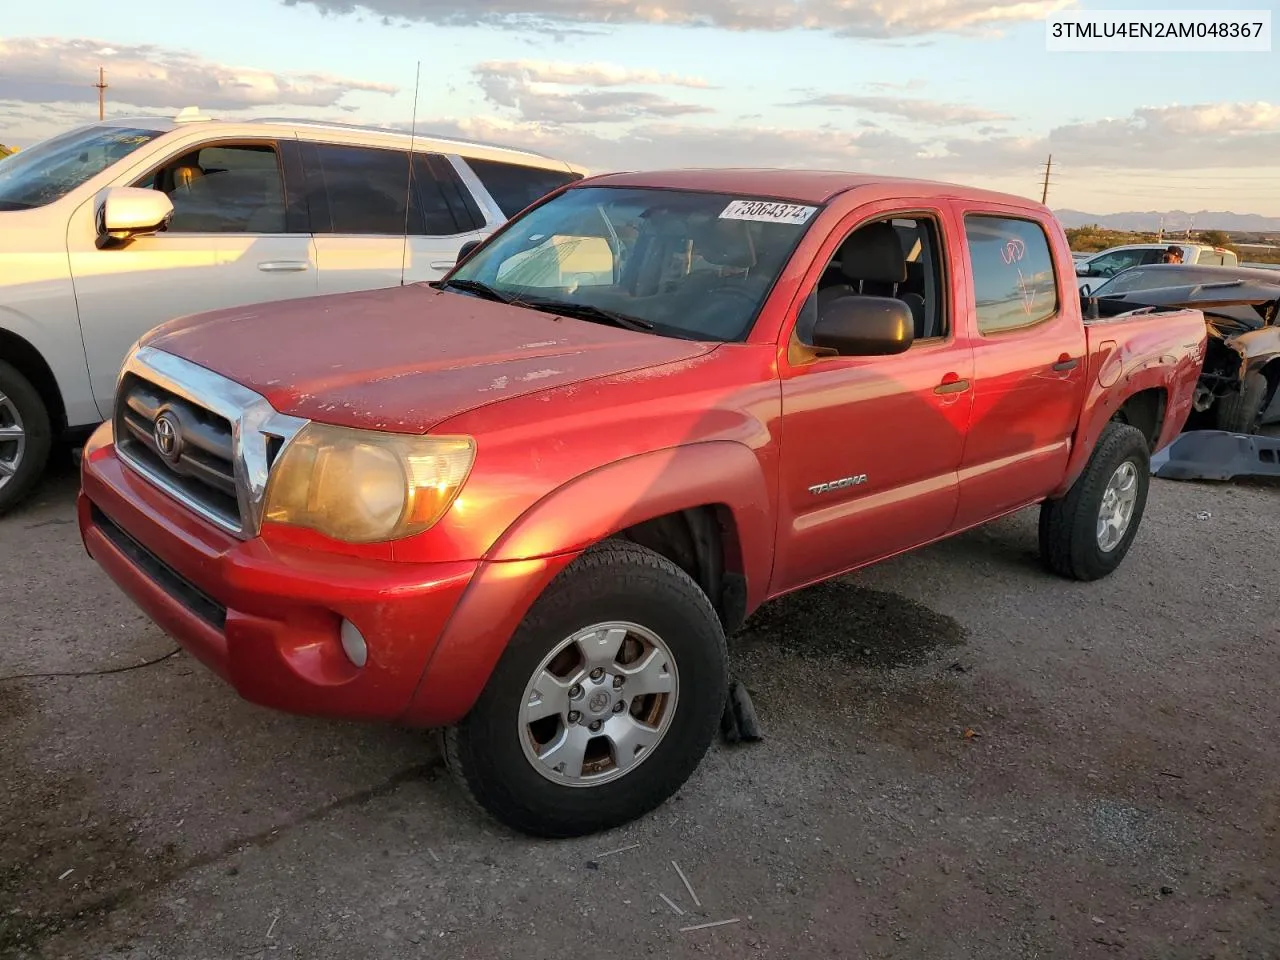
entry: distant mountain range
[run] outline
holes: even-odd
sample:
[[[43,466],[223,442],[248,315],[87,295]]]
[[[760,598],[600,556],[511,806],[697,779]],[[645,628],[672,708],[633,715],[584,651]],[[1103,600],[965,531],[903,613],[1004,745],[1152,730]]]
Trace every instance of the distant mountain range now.
[[[1163,216],[1165,231],[1185,230],[1189,227],[1198,230],[1219,230],[1231,232],[1269,232],[1280,231],[1280,217],[1267,217],[1255,214],[1240,214],[1224,211],[1199,211],[1192,213],[1180,210],[1166,211],[1127,212],[1112,214],[1095,214],[1068,209],[1054,211],[1057,217],[1067,228],[1097,225],[1104,228],[1128,231],[1153,231],[1157,229]]]

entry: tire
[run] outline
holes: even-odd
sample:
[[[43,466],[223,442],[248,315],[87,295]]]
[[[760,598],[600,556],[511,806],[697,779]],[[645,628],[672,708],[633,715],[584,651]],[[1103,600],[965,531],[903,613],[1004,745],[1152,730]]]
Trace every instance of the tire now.
[[[586,835],[620,826],[652,811],[676,793],[697,768],[717,732],[727,696],[728,672],[724,632],[708,597],[686,573],[658,553],[630,542],[608,541],[584,552],[551,583],[520,624],[472,711],[459,725],[443,732],[445,762],[461,788],[487,813],[514,830],[537,837],[562,838]],[[622,680],[621,694],[614,694],[616,672],[622,669],[604,653],[594,662],[614,664],[598,685],[586,674],[590,661],[561,669],[553,659],[546,668],[561,678],[561,686],[549,685],[545,703],[579,707],[577,724],[570,723],[573,713],[557,712],[527,727],[525,711],[542,705],[541,688],[528,695],[548,658],[571,637],[595,625],[612,625],[615,633],[625,622],[658,638],[666,653],[653,646],[656,659],[636,661],[674,666],[674,694],[654,694],[605,705],[603,695],[620,696],[662,675],[661,684],[672,685],[670,675],[658,671]],[[603,747],[610,747],[596,776],[606,781],[569,786],[548,760],[537,759],[539,738],[543,736],[542,756],[551,756],[549,745],[572,734],[588,737],[587,716],[627,732],[637,710],[660,731],[656,740],[624,771],[615,758],[626,752],[605,737],[608,728],[591,742],[588,759]],[[586,767],[570,756],[568,774],[586,774]],[[642,641],[629,632],[618,656]],[[669,712],[644,714],[661,702]],[[569,646],[573,658],[588,647]],[[607,629],[587,637],[604,638]]]
[[[1145,436],[1137,427],[1112,421],[1104,430],[1083,472],[1062,499],[1043,502],[1039,519],[1039,542],[1041,555],[1049,569],[1060,576],[1081,581],[1093,581],[1107,576],[1117,569],[1128,552],[1142,520],[1149,489],[1150,452]],[[1122,470],[1132,479],[1132,499],[1122,534],[1115,543],[1105,542],[1100,529],[1102,513],[1112,479],[1122,479]],[[1117,529],[1111,528],[1107,535],[1113,535]]]
[[[52,448],[52,433],[50,417],[44,402],[32,384],[12,365],[0,360],[0,515],[7,513],[23,501],[43,474]]]
[[[1248,375],[1241,389],[1221,398],[1216,405],[1216,424],[1218,429],[1235,433],[1248,434],[1256,433],[1261,423],[1269,386],[1267,379],[1261,372],[1255,372]]]

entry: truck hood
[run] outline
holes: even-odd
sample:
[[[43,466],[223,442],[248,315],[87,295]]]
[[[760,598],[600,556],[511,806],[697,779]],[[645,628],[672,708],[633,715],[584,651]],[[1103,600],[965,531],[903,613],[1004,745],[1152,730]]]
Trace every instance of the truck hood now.
[[[564,385],[690,359],[714,350],[716,344],[675,339],[631,331],[416,285],[268,303],[177,318],[152,330],[141,342],[200,365],[262,394],[280,412],[331,424],[406,433],[424,433],[441,422],[482,405]]]

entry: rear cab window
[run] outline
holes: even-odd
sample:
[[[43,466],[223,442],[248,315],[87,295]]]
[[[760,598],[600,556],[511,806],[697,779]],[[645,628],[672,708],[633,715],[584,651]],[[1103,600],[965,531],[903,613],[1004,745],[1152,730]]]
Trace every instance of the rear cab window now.
[[[572,172],[466,157],[464,161],[476,175],[505,217],[510,218],[561,186],[582,179],[581,175]]]
[[[971,263],[971,275],[978,329],[981,335],[997,334],[1037,325],[1055,316],[1060,308],[1058,286],[1049,240],[1042,226],[1034,220],[986,214],[967,214],[964,218],[966,241]]]

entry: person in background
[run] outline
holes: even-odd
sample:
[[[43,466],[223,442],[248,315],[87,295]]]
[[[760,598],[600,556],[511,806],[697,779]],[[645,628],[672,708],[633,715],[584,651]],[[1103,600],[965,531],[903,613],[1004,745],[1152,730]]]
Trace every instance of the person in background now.
[[[1183,257],[1181,248],[1177,246],[1171,245],[1165,251],[1162,258],[1163,263],[1181,264],[1183,261]]]

